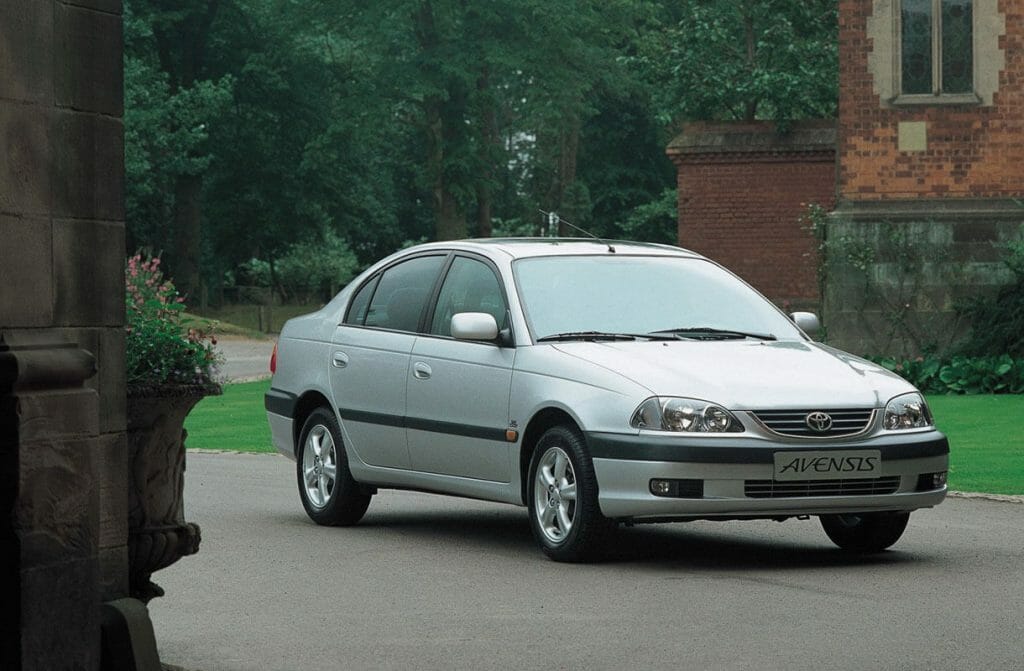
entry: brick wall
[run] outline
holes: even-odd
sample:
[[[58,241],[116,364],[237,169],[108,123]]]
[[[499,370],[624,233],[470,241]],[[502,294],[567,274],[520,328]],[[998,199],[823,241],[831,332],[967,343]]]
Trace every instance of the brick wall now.
[[[721,262],[779,305],[815,308],[819,301],[816,241],[798,221],[810,202],[831,208],[834,202],[835,185],[834,124],[817,122],[801,124],[782,137],[770,124],[690,124],[667,150],[678,168],[679,218],[679,244]]]
[[[1020,200],[1024,195],[1024,0],[974,0],[974,103],[951,104],[939,98],[910,100],[899,97],[895,66],[898,50],[895,16],[896,0],[839,0],[840,89],[838,135],[838,202],[827,232],[831,240],[850,240],[870,251],[871,262],[867,268],[844,262],[840,255],[830,260],[823,312],[830,343],[859,354],[912,356],[924,351],[951,352],[970,334],[970,326],[956,306],[982,300],[1013,279],[1002,260],[1001,245],[1021,235],[1024,213]],[[907,273],[906,253],[920,256],[920,269]],[[901,252],[895,251],[894,234],[909,242]]]
[[[884,43],[892,33],[892,2],[888,0],[841,0],[839,4],[840,38],[839,196],[841,200],[859,201],[868,200],[909,199],[921,196],[983,198],[1024,196],[1024,0],[989,0],[994,21],[978,21],[983,2],[975,2],[978,49],[999,47],[993,58],[979,54],[976,73],[989,67],[996,87],[989,105],[890,105],[886,81],[892,71],[891,45]],[[899,151],[899,122],[924,122],[926,133],[926,148],[922,151]],[[1006,34],[994,34],[1002,28]]]

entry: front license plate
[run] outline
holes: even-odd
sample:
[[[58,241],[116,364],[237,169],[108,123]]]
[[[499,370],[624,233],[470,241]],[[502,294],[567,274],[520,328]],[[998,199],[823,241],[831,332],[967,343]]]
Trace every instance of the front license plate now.
[[[878,477],[881,472],[881,459],[879,450],[858,450],[850,451],[774,452],[774,480],[781,481],[817,480]]]

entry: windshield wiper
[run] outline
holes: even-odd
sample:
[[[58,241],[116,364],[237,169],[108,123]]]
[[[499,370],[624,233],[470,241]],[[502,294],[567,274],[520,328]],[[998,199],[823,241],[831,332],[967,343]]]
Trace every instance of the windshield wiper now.
[[[614,333],[595,331],[579,331],[577,332],[567,332],[548,335],[537,339],[537,342],[565,341],[578,340],[634,340],[638,337],[645,337],[622,333]]]
[[[771,334],[764,334],[706,327],[687,327],[685,328],[664,329],[651,332],[654,334],[673,334],[679,337],[698,339],[739,339],[750,338],[767,341],[774,341],[778,338]]]

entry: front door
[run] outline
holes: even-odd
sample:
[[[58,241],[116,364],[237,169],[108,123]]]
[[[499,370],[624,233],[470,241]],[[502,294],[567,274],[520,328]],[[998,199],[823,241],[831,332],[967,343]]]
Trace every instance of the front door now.
[[[512,370],[516,348],[499,346],[495,343],[462,341],[451,338],[450,324],[452,315],[463,312],[487,312],[495,316],[500,328],[506,326],[507,310],[502,288],[492,268],[480,260],[465,256],[455,256],[440,291],[427,334],[418,338],[412,348],[408,381],[407,416],[409,451],[414,470],[498,482],[510,482],[512,467],[519,463],[506,439]]]

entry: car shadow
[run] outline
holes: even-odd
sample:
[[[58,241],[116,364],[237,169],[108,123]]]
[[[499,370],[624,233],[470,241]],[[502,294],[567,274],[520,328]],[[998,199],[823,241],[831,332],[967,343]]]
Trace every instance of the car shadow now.
[[[677,570],[694,569],[736,570],[763,569],[793,569],[870,566],[883,567],[922,561],[920,556],[897,549],[871,555],[849,554],[834,547],[822,531],[820,542],[803,542],[787,538],[750,537],[749,531],[766,522],[745,522],[695,526],[687,523],[644,525],[617,528],[607,540],[606,550],[596,563],[604,565],[639,564]],[[358,525],[340,530],[345,533],[372,534],[385,543],[431,542],[444,541],[462,549],[473,548],[482,552],[496,552],[545,560],[534,539],[524,511],[512,511],[502,508],[491,511],[472,510],[442,511],[376,511],[371,510]]]
[[[753,568],[798,569],[829,567],[876,566],[897,565],[919,560],[914,555],[896,550],[867,555],[850,554],[834,547],[822,531],[820,545],[797,542],[787,538],[752,538],[742,533],[752,527],[735,526],[736,532],[729,531],[730,523],[719,523],[720,528],[697,527],[684,523],[680,524],[618,528],[604,560],[613,563],[655,563],[670,567],[691,569],[744,570]]]

